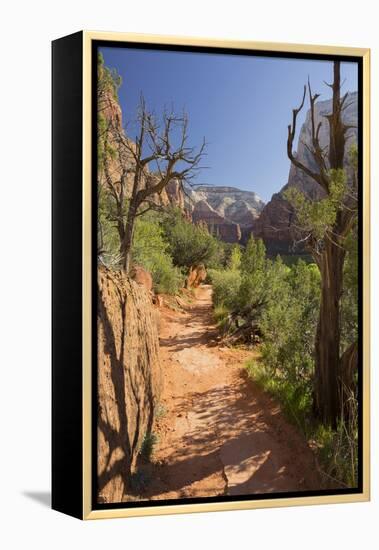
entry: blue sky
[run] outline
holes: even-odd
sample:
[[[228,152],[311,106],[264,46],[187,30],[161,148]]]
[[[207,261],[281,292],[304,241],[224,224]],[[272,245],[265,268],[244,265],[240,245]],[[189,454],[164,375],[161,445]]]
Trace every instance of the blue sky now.
[[[323,83],[332,81],[332,63],[328,61],[298,60],[292,59],[145,50],[122,48],[100,48],[107,66],[117,69],[123,80],[119,93],[124,123],[135,120],[140,94],[144,95],[148,108],[160,113],[163,107],[173,105],[176,112],[186,111],[189,116],[189,132],[191,145],[199,145],[205,136],[207,143],[207,155],[202,163],[208,167],[199,173],[196,183],[233,186],[243,189],[254,191],[266,202],[288,181],[289,163],[286,152],[287,126],[291,120],[292,108],[298,105],[301,99],[303,87],[309,74],[313,90],[321,94],[320,100],[330,98],[330,89]],[[356,63],[342,63],[343,91],[357,91],[358,73]],[[299,124],[304,121],[306,108],[299,118]]]

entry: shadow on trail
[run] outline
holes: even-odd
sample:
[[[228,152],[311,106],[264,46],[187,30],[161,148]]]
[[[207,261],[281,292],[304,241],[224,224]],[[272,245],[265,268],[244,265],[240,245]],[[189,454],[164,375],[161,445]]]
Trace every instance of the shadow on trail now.
[[[181,439],[181,445],[168,458],[165,464],[155,467],[152,481],[141,498],[151,498],[162,493],[182,490],[182,496],[196,496],[196,488],[193,484],[221,470],[225,470],[225,486],[217,492],[208,491],[214,496],[225,494],[247,494],[277,492],[309,489],[308,485],[299,481],[296,470],[287,458],[280,455],[281,432],[278,420],[279,408],[264,395],[259,395],[257,399],[251,396],[251,383],[245,380],[241,383],[230,386],[219,386],[204,392],[192,392],[184,399],[176,399],[174,405],[179,422],[184,422],[186,413],[196,419],[196,428],[188,431]],[[298,447],[299,441],[295,440],[295,445],[300,453],[304,450]],[[205,496],[202,488],[198,496]],[[235,481],[227,483],[229,477]]]

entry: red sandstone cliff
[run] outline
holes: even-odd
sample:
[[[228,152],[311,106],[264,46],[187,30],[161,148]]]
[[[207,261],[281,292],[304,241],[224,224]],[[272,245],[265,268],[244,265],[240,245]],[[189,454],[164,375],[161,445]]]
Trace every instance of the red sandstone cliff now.
[[[98,453],[98,480],[99,490],[98,497],[101,502],[122,502],[130,475],[133,471],[144,436],[151,432],[154,415],[154,408],[161,391],[162,379],[159,357],[159,346],[156,314],[147,290],[119,272],[114,272],[99,266],[98,275]]]

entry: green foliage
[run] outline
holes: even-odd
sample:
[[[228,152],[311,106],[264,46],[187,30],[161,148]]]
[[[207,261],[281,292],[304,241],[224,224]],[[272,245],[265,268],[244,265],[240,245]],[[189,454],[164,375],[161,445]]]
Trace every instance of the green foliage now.
[[[100,171],[106,158],[110,159],[115,157],[115,150],[106,138],[107,136],[107,121],[104,112],[106,105],[107,98],[110,97],[118,101],[118,91],[122,83],[122,79],[116,69],[110,69],[105,66],[103,55],[99,52],[97,62],[97,74],[98,78],[97,87],[97,145],[98,167]]]
[[[298,225],[304,232],[312,233],[316,240],[320,240],[324,238],[326,234],[335,224],[337,214],[341,207],[343,197],[345,196],[347,187],[345,171],[341,169],[335,170],[329,170],[329,193],[325,198],[315,201],[307,198],[306,195],[294,187],[289,187],[284,193],[285,198],[295,209]]]
[[[353,143],[350,149],[349,154],[349,160],[350,164],[355,172],[357,172],[358,168],[359,157],[358,152],[358,148],[357,143]]]
[[[272,374],[291,383],[295,386],[301,381],[306,381],[310,387],[312,383],[313,367],[313,351],[319,310],[320,290],[320,273],[314,264],[307,265],[301,260],[290,269],[283,269],[283,264],[273,264],[271,268],[270,281],[273,285],[269,301],[262,315],[261,326],[263,341],[261,349],[263,362]]]
[[[167,409],[166,408],[162,403],[158,403],[155,407],[154,413],[155,419],[159,419],[164,417],[167,413]]]
[[[120,255],[119,251],[120,245],[120,240],[115,219],[115,211],[114,202],[110,194],[106,192],[102,186],[98,186],[98,243],[99,257],[100,261],[109,267],[117,267],[120,261]]]
[[[356,487],[358,478],[358,427],[357,402],[352,395],[350,407],[351,413],[349,420],[340,419],[336,430],[324,426],[313,419],[312,414],[312,397],[310,385],[300,379],[297,384],[277,376],[273,376],[272,371],[266,367],[263,361],[253,358],[246,362],[245,367],[250,378],[279,402],[283,411],[289,420],[299,428],[307,439],[311,441],[316,451],[318,460],[321,467],[321,472],[324,476],[326,485],[330,486],[331,481],[340,486]]]
[[[266,257],[266,252],[264,244],[261,239],[255,240],[252,236],[247,244],[246,249],[242,257],[241,264],[241,283],[237,303],[237,305],[240,309],[252,307],[258,308],[257,311],[268,307],[272,302],[276,302],[286,297],[285,288],[282,288],[289,269],[283,262],[279,255],[273,262]]]
[[[265,246],[261,238],[256,240],[251,236],[248,241],[243,255],[241,259],[241,272],[248,274],[252,274],[253,272],[262,271],[264,270],[266,263],[266,251]]]
[[[345,247],[347,251],[344,265],[343,286],[343,291],[341,303],[341,355],[349,345],[358,339],[358,296],[359,292],[358,285],[358,244],[357,225],[355,225],[350,232],[345,241]]]
[[[202,263],[207,267],[213,263],[222,250],[222,244],[207,231],[206,227],[199,225],[195,225],[186,219],[179,209],[171,209],[165,215],[161,223],[165,238],[169,244],[169,251],[173,261],[174,265],[189,268],[194,265]]]
[[[260,326],[262,334],[262,343],[259,349],[261,358],[248,361],[246,365],[249,376],[279,401],[287,417],[301,429],[307,438],[313,440],[321,467],[327,483],[332,479],[338,486],[356,486],[357,479],[358,449],[357,409],[355,396],[351,395],[350,413],[349,420],[344,419],[342,413],[336,430],[321,425],[312,417],[312,401],[314,362],[314,344],[319,312],[321,276],[317,266],[300,260],[289,269],[278,259],[274,262],[265,264],[266,281],[270,291],[266,293],[265,306],[260,317]],[[357,286],[356,236],[353,231],[347,242],[348,255],[345,264],[344,294],[342,311],[346,336],[346,345],[354,340],[353,333],[356,328],[355,322]],[[260,267],[265,266],[261,260]]]
[[[317,426],[312,434],[318,449],[318,456],[323,469],[329,479],[335,480],[339,483],[347,487],[356,487],[358,482],[358,424],[357,401],[352,395],[349,405],[351,413],[348,419],[340,418],[336,430],[331,430],[330,427],[326,427],[321,424]]]
[[[132,250],[132,262],[141,266],[151,273],[154,285],[154,290],[159,293],[175,294],[184,282],[184,278],[179,268],[174,266],[169,251],[169,243],[165,240],[163,230],[159,223],[159,219],[155,215],[151,214],[150,216],[141,216],[136,222]]]
[[[219,305],[214,307],[214,318],[219,328],[223,329],[225,325],[225,323],[229,314],[229,311],[227,307],[223,305]]]
[[[266,258],[264,242],[260,239],[256,240],[251,236],[241,259],[241,281],[235,307],[242,309],[250,305],[252,306],[261,305],[266,301],[267,292],[270,290],[266,280],[267,270],[270,263]]]
[[[308,385],[304,383],[299,383],[295,385],[287,380],[280,377],[273,376],[271,369],[267,367],[262,360],[251,359],[246,362],[245,367],[250,378],[256,382],[260,387],[272,395],[281,405],[283,411],[292,423],[296,425],[305,433],[309,433],[310,427],[310,416],[312,404],[312,397],[310,389]]]
[[[232,271],[236,271],[240,269],[241,265],[242,255],[241,247],[238,245],[234,245],[231,250],[229,260],[228,258],[227,265],[228,269]]]
[[[165,240],[163,230],[160,224],[159,216],[154,213],[149,213],[136,219],[132,251],[132,262],[141,266],[151,273],[155,292],[159,293],[174,294],[184,285],[184,276],[180,269],[174,266],[169,251],[169,243]],[[99,228],[98,235],[100,254],[100,260],[109,267],[118,268],[121,257],[119,252],[120,238],[117,229],[117,221],[114,216],[114,204],[109,193],[100,188],[98,203],[98,214]],[[127,202],[125,207],[127,211]]]
[[[241,276],[239,270],[232,270],[209,270],[209,277],[213,286],[213,302],[215,306],[222,306],[232,311],[236,306],[241,282]]]
[[[118,73],[116,69],[106,67],[104,63],[104,58],[101,52],[99,52],[97,60],[98,76],[98,91],[101,93],[105,91],[107,92],[111,92],[113,98],[118,100],[118,91],[122,83],[122,77]]]
[[[139,454],[146,461],[150,461],[153,455],[155,445],[158,443],[158,438],[154,433],[150,432],[145,434],[142,442]]]

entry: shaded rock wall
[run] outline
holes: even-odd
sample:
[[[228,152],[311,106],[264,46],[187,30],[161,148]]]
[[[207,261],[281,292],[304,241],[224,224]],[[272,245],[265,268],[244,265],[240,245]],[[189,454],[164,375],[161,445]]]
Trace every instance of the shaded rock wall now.
[[[161,392],[162,378],[159,360],[159,347],[156,317],[148,291],[120,273],[114,272],[99,266],[98,275],[98,441],[98,497],[100,502],[111,502],[122,501],[145,434],[151,432],[154,415],[154,407]]]

